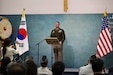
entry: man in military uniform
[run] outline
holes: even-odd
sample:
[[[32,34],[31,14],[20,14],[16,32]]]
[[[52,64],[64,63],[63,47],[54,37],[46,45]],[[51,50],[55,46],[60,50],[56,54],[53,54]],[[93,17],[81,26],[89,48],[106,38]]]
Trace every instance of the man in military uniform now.
[[[57,37],[59,41],[59,44],[55,45],[53,45],[54,52],[55,62],[58,61],[63,61],[63,43],[65,39],[65,34],[64,30],[60,28],[60,22],[57,21],[55,24],[55,30],[54,28],[51,32],[51,37]]]

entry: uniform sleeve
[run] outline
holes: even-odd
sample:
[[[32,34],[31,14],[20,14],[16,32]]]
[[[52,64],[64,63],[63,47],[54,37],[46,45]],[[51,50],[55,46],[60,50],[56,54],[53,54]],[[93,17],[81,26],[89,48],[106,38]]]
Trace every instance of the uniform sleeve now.
[[[53,31],[52,29],[51,32],[50,37],[53,37],[52,33]]]
[[[62,41],[61,39],[62,43],[63,43],[65,39],[65,33],[63,29],[62,31]]]
[[[52,37],[52,29],[51,32],[50,37]]]

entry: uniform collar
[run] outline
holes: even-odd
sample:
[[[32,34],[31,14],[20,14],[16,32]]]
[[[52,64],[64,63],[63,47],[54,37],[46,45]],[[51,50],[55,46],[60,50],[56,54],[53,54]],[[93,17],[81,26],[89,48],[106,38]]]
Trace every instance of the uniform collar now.
[[[56,29],[55,27],[55,30],[60,30],[60,28]]]

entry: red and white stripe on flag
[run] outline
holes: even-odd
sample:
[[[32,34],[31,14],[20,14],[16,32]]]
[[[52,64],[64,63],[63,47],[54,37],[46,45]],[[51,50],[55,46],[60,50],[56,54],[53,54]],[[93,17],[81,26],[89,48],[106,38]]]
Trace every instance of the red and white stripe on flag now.
[[[102,27],[100,34],[99,41],[98,39],[97,52],[100,57],[101,57],[105,55],[106,55],[112,51],[112,42],[111,35],[110,26],[108,25],[108,21],[107,16],[104,16],[103,20]]]

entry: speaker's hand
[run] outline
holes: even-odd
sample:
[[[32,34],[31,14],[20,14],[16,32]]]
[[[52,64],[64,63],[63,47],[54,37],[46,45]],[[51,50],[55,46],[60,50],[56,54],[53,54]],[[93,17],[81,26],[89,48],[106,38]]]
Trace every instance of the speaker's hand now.
[[[60,40],[59,44],[62,45],[62,42]]]

